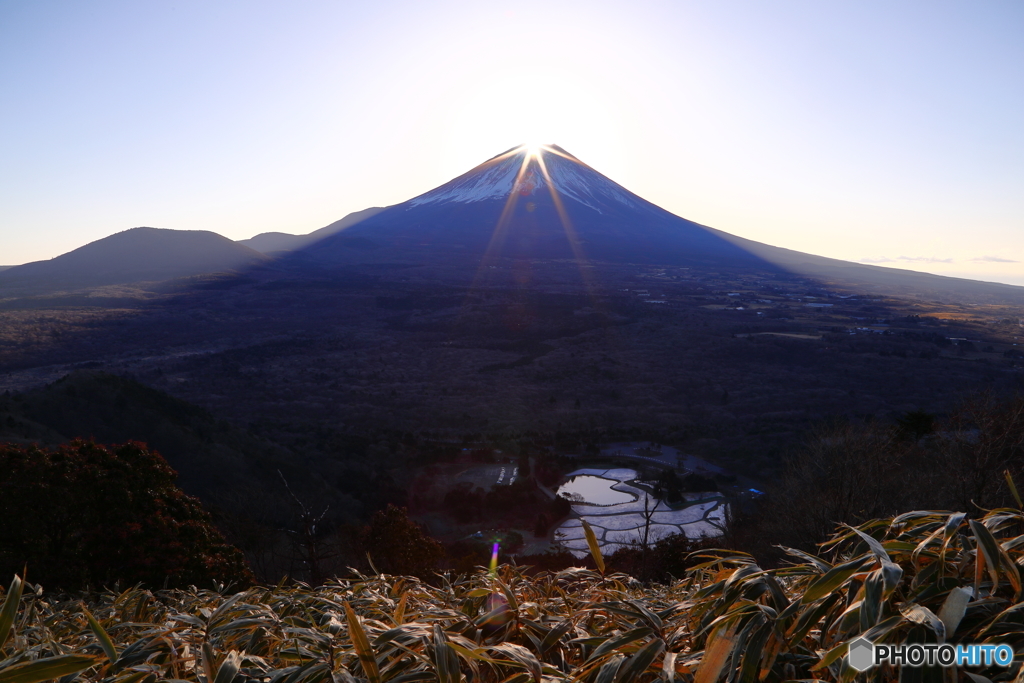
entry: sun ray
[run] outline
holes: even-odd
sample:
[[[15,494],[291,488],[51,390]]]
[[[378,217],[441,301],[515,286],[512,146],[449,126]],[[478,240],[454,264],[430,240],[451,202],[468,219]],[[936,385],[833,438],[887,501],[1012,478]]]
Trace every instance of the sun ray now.
[[[588,291],[592,291],[589,273],[585,267],[587,259],[579,239],[548,170],[542,154],[539,154],[537,158],[539,168],[546,181],[547,186],[560,221],[574,255],[582,279]]]
[[[504,206],[492,232],[488,245],[481,259],[469,291],[476,289],[487,267],[496,258],[504,239],[515,208],[516,203],[519,193],[515,190],[519,186],[528,169],[531,159],[529,154],[524,154],[522,162],[513,182]],[[524,146],[520,145],[499,156],[503,159],[522,152]]]

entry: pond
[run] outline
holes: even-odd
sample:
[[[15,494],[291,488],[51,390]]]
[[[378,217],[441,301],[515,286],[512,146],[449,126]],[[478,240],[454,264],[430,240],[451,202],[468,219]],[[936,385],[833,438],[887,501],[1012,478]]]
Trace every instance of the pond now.
[[[629,502],[636,500],[636,496],[630,493],[612,489],[611,486],[620,483],[616,480],[592,475],[576,475],[560,486],[557,492],[560,495],[564,494],[574,500],[595,505],[612,505]]]

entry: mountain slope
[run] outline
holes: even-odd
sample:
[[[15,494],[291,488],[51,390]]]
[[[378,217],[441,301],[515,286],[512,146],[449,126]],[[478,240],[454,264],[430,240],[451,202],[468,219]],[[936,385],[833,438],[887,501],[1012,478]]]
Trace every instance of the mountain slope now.
[[[383,207],[372,207],[363,210],[351,213],[325,227],[308,234],[300,235],[278,232],[271,232],[261,233],[251,238],[235,242],[265,254],[284,251],[291,251],[320,240],[328,236],[357,224],[383,210]]]
[[[429,264],[465,262],[478,265],[482,259],[563,259],[617,263],[668,264],[714,268],[732,268],[795,273],[832,285],[860,287],[894,293],[1024,303],[1024,288],[848,262],[780,248],[739,237],[678,217],[623,188],[559,147],[550,144],[533,151],[525,147],[512,148],[431,191],[385,209],[346,229],[297,250],[281,264],[303,269],[312,262],[326,266],[380,262],[399,262]]]
[[[101,443],[121,443],[131,440],[141,441],[161,453],[179,474],[178,485],[187,492],[222,506],[230,504],[227,498],[260,489],[274,489],[280,482],[278,470],[288,471],[292,484],[304,490],[318,485],[304,467],[295,467],[304,460],[295,454],[215,417],[205,410],[129,379],[98,371],[78,370],[51,384],[13,397],[0,396],[0,442],[58,444],[74,438],[92,438]]]
[[[0,272],[0,288],[38,288],[53,289],[118,284],[142,281],[156,281],[201,274],[245,269],[268,261],[268,257],[252,249],[209,231],[188,231],[139,227],[111,235],[49,260],[20,265]]]

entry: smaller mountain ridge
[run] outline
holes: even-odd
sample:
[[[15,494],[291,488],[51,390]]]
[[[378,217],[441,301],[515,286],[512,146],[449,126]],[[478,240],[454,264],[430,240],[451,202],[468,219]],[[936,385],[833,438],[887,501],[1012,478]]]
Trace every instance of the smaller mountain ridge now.
[[[210,273],[237,271],[265,263],[270,259],[264,254],[212,232],[137,227],[101,239],[49,260],[33,262],[0,271],[0,288],[31,288],[51,290],[131,283],[143,281],[158,281]]]
[[[235,242],[268,255],[295,250],[318,241],[359,223],[384,210],[384,207],[372,207],[363,210],[351,213],[341,219],[311,233],[300,235],[278,232],[271,232],[261,233],[251,238]]]

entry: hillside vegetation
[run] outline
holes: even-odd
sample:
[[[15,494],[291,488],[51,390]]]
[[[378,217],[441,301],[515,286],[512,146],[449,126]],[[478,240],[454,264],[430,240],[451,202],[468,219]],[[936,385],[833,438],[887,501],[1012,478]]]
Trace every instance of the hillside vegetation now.
[[[0,442],[56,446],[80,437],[108,444],[135,441],[144,443],[161,454],[178,474],[177,484],[188,494],[197,496],[210,506],[221,510],[231,508],[234,501],[259,491],[265,495],[282,487],[277,470],[289,471],[290,486],[301,492],[321,491],[325,485],[303,455],[266,440],[213,415],[207,410],[146,386],[132,379],[94,370],[79,369],[51,384],[16,395],[0,397]]]
[[[109,448],[79,440],[52,450],[0,444],[0,566],[0,573],[27,572],[51,590],[140,582],[153,586],[182,586],[213,581],[252,581],[243,553],[226,542],[199,501],[175,487],[175,473],[161,456],[134,442]]]
[[[457,578],[439,577],[434,586],[409,577],[362,575],[313,590],[302,585],[254,588],[237,594],[224,588],[170,591],[114,590],[69,600],[53,598],[15,578],[0,612],[0,681],[26,683],[50,679],[123,682],[181,680],[214,683],[255,680],[282,683],[334,681],[380,683],[490,681],[509,683],[576,681],[615,683],[661,680],[699,683],[808,680],[851,681],[857,673],[844,660],[849,642],[862,634],[877,642],[1007,643],[1018,652],[1024,643],[1020,567],[1024,559],[1024,516],[1019,509],[997,509],[974,521],[962,513],[919,511],[837,530],[818,556],[791,550],[792,565],[763,571],[750,556],[732,551],[707,551],[681,581],[646,588],[628,576],[576,568],[548,574],[510,565]],[[1012,679],[1019,661],[1009,668],[976,668],[974,682]],[[946,672],[924,668],[902,672],[907,679],[952,680]],[[887,666],[869,671],[872,680],[897,680],[897,672]]]

